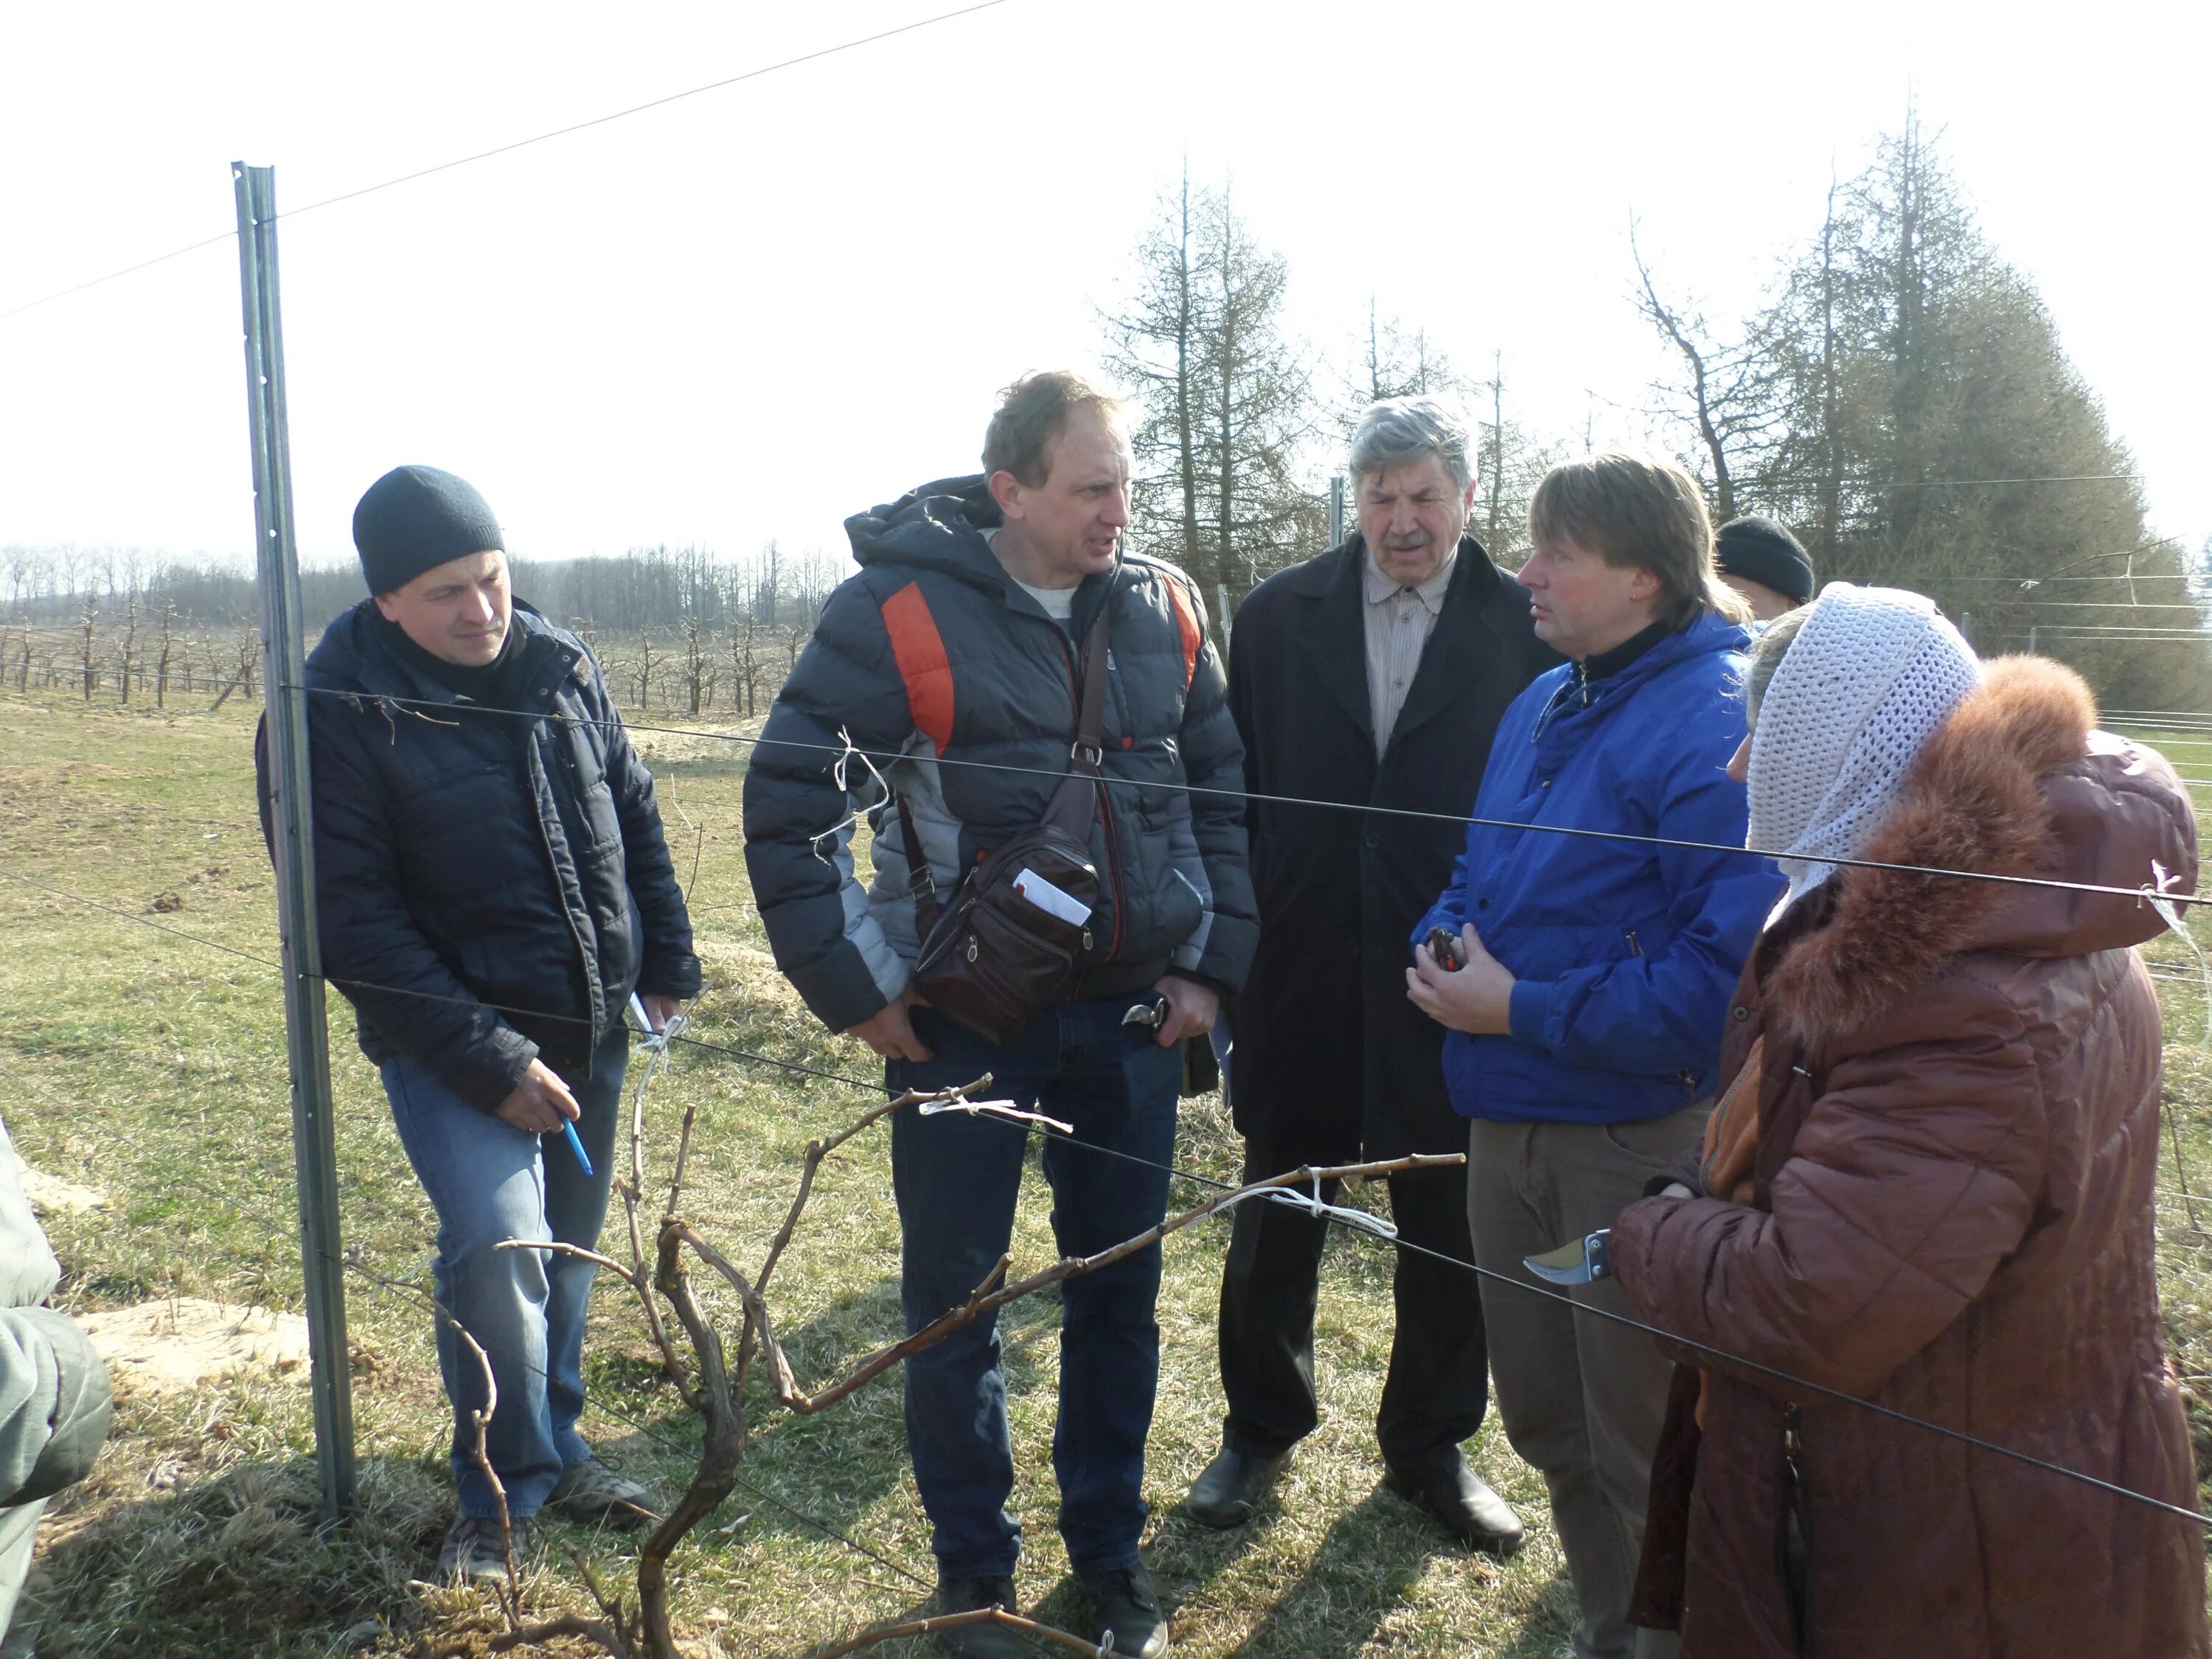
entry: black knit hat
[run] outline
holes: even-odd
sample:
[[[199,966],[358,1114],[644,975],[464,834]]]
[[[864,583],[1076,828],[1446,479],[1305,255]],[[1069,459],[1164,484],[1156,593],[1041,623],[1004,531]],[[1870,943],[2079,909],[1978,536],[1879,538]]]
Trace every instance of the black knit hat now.
[[[487,550],[503,550],[503,533],[489,507],[473,486],[451,473],[427,465],[403,465],[383,475],[362,496],[353,516],[353,534],[370,593],[383,594],[396,591],[422,573],[450,561]]]
[[[1717,532],[1717,559],[1720,571],[1771,588],[1798,605],[1808,602],[1814,596],[1816,578],[1809,556],[1794,535],[1780,523],[1761,515],[1748,515],[1731,520]]]

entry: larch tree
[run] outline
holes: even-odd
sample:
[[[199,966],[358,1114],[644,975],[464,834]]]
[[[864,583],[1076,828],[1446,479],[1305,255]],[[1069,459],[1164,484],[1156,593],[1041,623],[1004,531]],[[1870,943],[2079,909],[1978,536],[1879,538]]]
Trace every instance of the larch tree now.
[[[1103,319],[1109,340],[1109,366],[1142,405],[1132,434],[1136,462],[1133,531],[1139,545],[1178,564],[1198,580],[1217,612],[1230,612],[1264,576],[1320,550],[1326,532],[1325,509],[1302,477],[1314,428],[1310,370],[1282,331],[1287,264],[1260,246],[1234,210],[1228,192],[1192,188],[1187,176],[1163,202],[1160,215],[1138,250],[1136,278],[1126,306]],[[1217,614],[1214,623],[1225,637],[1229,617]]]

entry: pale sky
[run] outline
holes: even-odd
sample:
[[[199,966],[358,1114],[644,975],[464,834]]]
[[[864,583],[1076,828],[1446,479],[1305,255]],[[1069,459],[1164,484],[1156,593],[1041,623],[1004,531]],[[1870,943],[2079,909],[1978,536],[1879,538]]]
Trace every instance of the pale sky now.
[[[1196,181],[1228,180],[1253,234],[1289,259],[1293,334],[1341,359],[1372,295],[1470,370],[1502,349],[1513,411],[1540,434],[1635,441],[1662,356],[1629,301],[1628,218],[1673,290],[1733,319],[1819,221],[1830,170],[1851,174],[1917,96],[1985,232],[2040,288],[2071,354],[2147,475],[2155,530],[2199,545],[2212,530],[2212,321],[2203,67],[2212,58],[2212,6],[1868,3],[1848,8],[1231,4],[1223,0],[1010,0],[990,9],[292,220],[280,227],[298,531],[309,562],[349,558],[351,505],[387,466],[428,461],[479,485],[522,556],[557,557],[667,541],[742,553],[769,537],[842,552],[842,519],[927,478],[972,468],[995,389],[1029,368],[1095,363],[1134,246],[1187,155]],[[847,0],[836,6],[494,4],[42,6],[0,1],[0,310],[233,226],[230,161],[274,164],[281,210],[930,15],[959,0]],[[241,554],[252,542],[235,245],[227,242],[0,322],[0,540]]]

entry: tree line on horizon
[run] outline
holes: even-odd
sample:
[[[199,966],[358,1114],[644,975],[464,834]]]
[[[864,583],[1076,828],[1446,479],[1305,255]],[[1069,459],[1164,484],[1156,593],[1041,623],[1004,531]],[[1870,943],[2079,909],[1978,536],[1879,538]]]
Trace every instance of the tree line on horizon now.
[[[1782,255],[1763,298],[1747,317],[1714,322],[1646,260],[1632,225],[1624,288],[1674,368],[1650,388],[1646,446],[1675,453],[1702,481],[1716,521],[1758,511],[1791,526],[1826,579],[1909,586],[1936,598],[1984,654],[2034,648],[2075,663],[2111,707],[2212,708],[2212,665],[2194,577],[2212,555],[2148,533],[2142,483],[2030,281],[1990,245],[1914,112],[1862,172],[1808,204],[1811,234]],[[1325,550],[1332,526],[1330,486],[1358,413],[1379,398],[1426,392],[1463,407],[1476,434],[1474,535],[1509,569],[1526,557],[1528,499],[1548,466],[1590,447],[1590,434],[1534,432],[1510,410],[1502,351],[1473,374],[1374,301],[1343,350],[1322,354],[1287,331],[1288,266],[1238,215],[1230,187],[1194,186],[1187,174],[1164,192],[1119,302],[1099,312],[1105,367],[1135,401],[1133,544],[1194,575],[1225,640],[1244,593],[1269,574]],[[773,542],[737,560],[695,546],[514,564],[517,592],[624,664],[616,688],[639,703],[755,710],[805,640],[848,561],[816,550],[790,555]],[[1,548],[0,680],[27,689],[42,649],[44,681],[96,685],[120,671],[102,654],[102,633],[128,656],[140,623],[171,633],[251,629],[258,614],[252,579],[232,567],[121,550]],[[303,611],[316,629],[362,597],[357,574],[346,567],[301,571]]]

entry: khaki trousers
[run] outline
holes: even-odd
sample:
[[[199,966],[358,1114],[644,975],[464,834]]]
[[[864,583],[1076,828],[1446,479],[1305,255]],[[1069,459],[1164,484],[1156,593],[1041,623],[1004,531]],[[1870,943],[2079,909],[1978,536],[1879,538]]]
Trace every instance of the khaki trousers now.
[[[1573,1644],[1577,1659],[1673,1659],[1674,1634],[1631,1626],[1626,1620],[1643,1539],[1651,1461],[1662,1426],[1672,1366],[1644,1333],[1575,1310],[1527,1273],[1522,1261],[1612,1224],[1620,1210],[1643,1196],[1645,1182],[1700,1140],[1709,1100],[1662,1118],[1614,1125],[1472,1121],[1469,1150],[1469,1212],[1478,1265],[1538,1288],[1528,1291],[1486,1276],[1480,1283],[1497,1407],[1513,1450],[1547,1479],[1554,1520],[1582,1611]],[[1614,1280],[1566,1291],[1577,1304],[1624,1314],[1633,1311]]]

